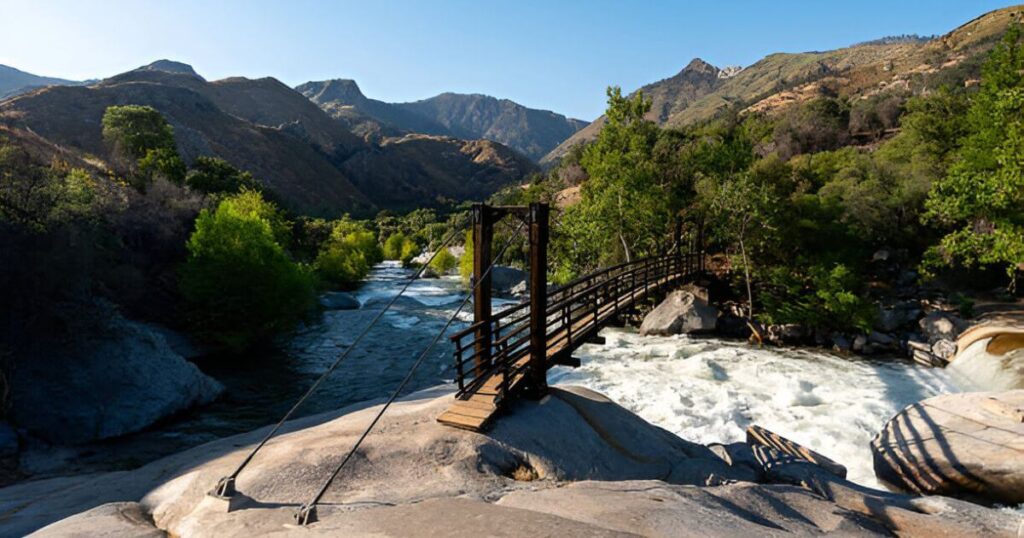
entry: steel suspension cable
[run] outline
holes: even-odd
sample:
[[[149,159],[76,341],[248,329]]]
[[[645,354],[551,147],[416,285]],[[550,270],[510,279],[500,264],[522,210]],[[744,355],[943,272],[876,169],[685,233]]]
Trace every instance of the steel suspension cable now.
[[[475,282],[466,296],[438,333],[416,359],[405,376],[349,451],[309,503],[303,504],[295,515],[295,519],[299,525],[305,525],[316,521],[316,506],[341,471],[349,461],[375,426],[411,379],[414,373],[425,359],[430,351],[448,330],[459,314],[473,296],[474,292],[480,285],[515,239],[515,232],[504,245],[482,275],[474,277]],[[514,232],[520,231],[524,222]]]
[[[406,283],[400,290],[370,322],[352,342],[321,375],[251,451],[230,475],[220,479],[211,494],[218,497],[229,497],[235,493],[234,481],[254,457],[288,420],[344,360],[369,332],[372,328],[420,276],[434,259],[461,232],[457,230],[450,233],[430,257]]]

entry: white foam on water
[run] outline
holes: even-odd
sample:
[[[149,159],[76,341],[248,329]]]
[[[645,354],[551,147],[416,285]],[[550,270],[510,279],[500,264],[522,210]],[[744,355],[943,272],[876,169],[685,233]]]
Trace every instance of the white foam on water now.
[[[575,353],[583,362],[577,370],[560,367],[552,371],[552,383],[583,385],[601,392],[646,419],[688,440],[704,444],[745,441],[745,428],[756,423],[847,466],[850,480],[870,487],[880,487],[874,476],[869,442],[889,419],[908,405],[938,394],[958,391],[950,376],[943,369],[928,369],[903,360],[870,360],[841,357],[822,352],[774,348],[760,349],[744,344],[712,339],[694,339],[686,337],[642,337],[626,329],[605,329],[606,345],[585,345]]]

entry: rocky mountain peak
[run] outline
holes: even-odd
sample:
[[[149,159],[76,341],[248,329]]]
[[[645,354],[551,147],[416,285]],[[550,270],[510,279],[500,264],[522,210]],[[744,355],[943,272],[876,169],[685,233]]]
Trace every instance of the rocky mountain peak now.
[[[682,71],[680,74],[687,73],[691,73],[708,74],[717,76],[720,70],[715,66],[707,62],[700,58],[694,58]]]
[[[165,59],[161,59],[141,67],[136,70],[141,71],[157,71],[171,73],[189,75],[204,80],[190,65],[180,62]]]
[[[351,105],[361,103],[367,100],[356,82],[351,79],[333,79],[322,81],[310,81],[295,88],[298,91],[314,102],[320,104],[334,102],[346,105]]]

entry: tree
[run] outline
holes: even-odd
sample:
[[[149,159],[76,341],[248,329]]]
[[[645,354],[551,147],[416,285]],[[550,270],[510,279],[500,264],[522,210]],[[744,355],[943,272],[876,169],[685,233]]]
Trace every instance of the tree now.
[[[181,274],[181,290],[189,304],[190,316],[200,334],[234,352],[242,351],[257,341],[292,326],[314,303],[314,281],[309,270],[291,259],[277,235],[278,231],[289,229],[276,207],[262,199],[258,192],[245,191],[220,202],[214,211],[203,210],[195,222],[195,229],[187,244],[189,254]]]
[[[956,153],[955,161],[947,175],[935,184],[927,201],[926,219],[947,226],[951,229],[930,252],[930,263],[934,265],[959,263],[966,266],[987,265],[1001,265],[1007,268],[1011,290],[1016,288],[1016,275],[1024,260],[1024,137],[1024,50],[1021,45],[1021,26],[1012,25],[983,65],[981,89],[972,99],[967,115],[967,134]]]
[[[581,264],[612,263],[621,259],[628,261],[656,250],[667,226],[669,215],[666,190],[660,179],[654,153],[660,128],[643,116],[651,109],[651,101],[639,92],[631,97],[624,97],[618,87],[608,88],[607,120],[597,140],[582,151],[581,163],[590,177],[582,186],[580,203],[569,208],[565,213],[563,231],[568,237],[568,248],[574,252],[576,261]]]
[[[438,252],[428,266],[438,275],[444,275],[458,266],[460,262],[446,247]]]
[[[113,147],[115,154],[127,158],[131,167],[137,168],[142,175],[143,185],[151,181],[154,174],[160,174],[179,185],[184,179],[185,167],[177,152],[172,127],[160,113],[152,107],[136,105],[108,106],[102,119],[102,132],[104,140]]]
[[[358,284],[369,272],[373,265],[383,260],[384,256],[373,233],[351,221],[341,220],[336,223],[330,237],[323,245],[314,264],[319,275],[326,281],[338,286],[349,287]]]
[[[406,266],[415,256],[419,254],[419,246],[410,238],[400,232],[395,232],[385,241],[383,249],[383,255],[384,259],[401,261]]]
[[[780,201],[766,182],[756,180],[755,175],[748,171],[717,178],[708,176],[698,181],[697,188],[699,202],[712,230],[719,239],[738,246],[743,267],[748,306],[748,319],[752,319],[754,314],[751,269],[751,253],[749,248],[752,241],[763,240],[763,235],[772,230],[772,215]]]
[[[191,189],[208,194],[232,194],[245,190],[260,191],[260,186],[249,172],[240,170],[224,160],[216,157],[200,156],[195,161],[185,177],[185,183]]]

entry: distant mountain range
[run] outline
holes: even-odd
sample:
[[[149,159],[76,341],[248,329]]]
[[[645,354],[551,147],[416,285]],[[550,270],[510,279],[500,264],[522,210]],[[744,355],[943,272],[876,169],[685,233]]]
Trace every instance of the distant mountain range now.
[[[943,84],[960,83],[976,78],[984,55],[1012,21],[1021,21],[1024,7],[1016,6],[987,13],[940,37],[899,36],[879,39],[832,51],[772,54],[741,70],[717,68],[697,58],[675,76],[645,86],[639,89],[654,101],[648,118],[667,127],[682,127],[710,119],[728,108],[741,112],[777,112],[797,103],[824,96],[831,96],[855,100],[891,92],[922,93]],[[594,139],[604,124],[603,116],[567,139],[540,160],[542,165],[553,165],[574,146]]]
[[[444,93],[428,99],[404,103],[390,103],[368,98],[360,90],[355,81],[346,79],[308,82],[295,88],[334,117],[349,124],[353,130],[366,136],[385,136],[403,133],[418,133],[449,136],[466,139],[488,139],[508,146],[537,161],[588,123],[552,112],[528,108],[511,101],[478,94]]]
[[[437,204],[450,200],[481,199],[537,170],[536,165],[516,152],[494,141],[414,134],[375,142],[364,140],[299,93],[273,78],[249,79],[240,77],[208,82],[185,64],[163,60],[86,86],[50,86],[0,101],[0,126],[33,134],[64,150],[70,148],[83,155],[104,156],[110,153],[103,141],[100,120],[108,106],[130,104],[150,105],[160,111],[173,126],[180,153],[188,162],[201,155],[217,155],[246,170],[275,191],[290,208],[307,214],[336,216],[346,211],[365,216],[384,208],[402,210]]]
[[[402,210],[433,204],[482,198],[539,170],[534,161],[553,166],[571,147],[594,139],[606,121],[602,117],[588,125],[556,113],[528,108],[510,101],[486,96],[447,93],[417,102],[390,103],[365,97],[354,81],[341,79],[305,83],[293,89],[273,78],[250,79],[238,77],[209,82],[184,63],[163,60],[98,82],[84,83],[36,76],[0,65],[0,103],[0,127],[19,140],[32,140],[40,148],[78,152],[81,159],[110,155],[101,137],[100,119],[108,105],[143,104],[158,108],[174,126],[180,152],[189,161],[201,155],[217,155],[250,172],[278,193],[286,205],[306,213],[328,215],[350,212],[365,215],[384,208]],[[854,103],[896,92],[907,96],[924,93],[944,84],[975,83],[986,52],[1012,21],[1022,20],[1023,6],[989,12],[942,36],[933,38],[906,36],[885,38],[831,51],[772,54],[750,66],[719,68],[696,58],[676,75],[640,88],[654,102],[648,118],[671,129],[710,120],[723,112],[775,114],[799,103],[821,97],[838,97]]]
[[[0,65],[0,100],[38,88],[53,85],[69,85],[82,84],[79,82],[51,77],[40,76],[29,73],[10,67],[4,65]]]

